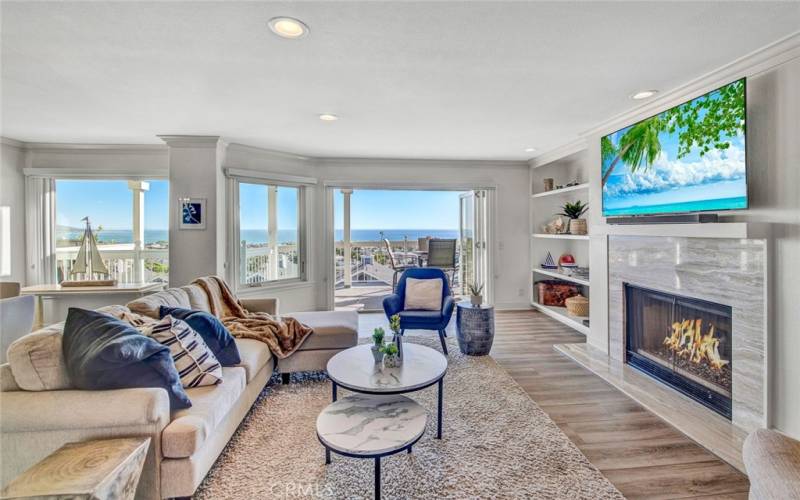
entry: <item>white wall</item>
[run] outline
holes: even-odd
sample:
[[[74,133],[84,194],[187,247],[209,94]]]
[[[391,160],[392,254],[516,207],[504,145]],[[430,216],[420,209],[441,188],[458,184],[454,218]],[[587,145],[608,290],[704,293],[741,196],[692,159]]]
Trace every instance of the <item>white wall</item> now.
[[[737,71],[729,69],[715,78],[707,78],[702,88],[695,87],[685,93],[677,93],[619,121],[610,121],[587,137],[591,203],[600,207],[600,139],[603,135],[739,78],[747,76],[747,145],[750,209],[724,216],[723,220],[769,222],[772,228],[772,286],[770,290],[772,309],[770,358],[771,376],[771,422],[775,428],[800,439],[800,321],[800,225],[800,57],[777,63],[763,62]],[[601,349],[608,351],[607,276],[607,242],[604,236],[592,236],[591,276],[592,292],[591,315],[592,331],[587,341]],[[590,225],[605,223],[599,211],[591,211]]]
[[[0,206],[10,207],[10,240],[1,242],[4,247],[8,243],[10,251],[11,274],[0,276],[0,280],[4,281],[19,282],[25,285],[25,204],[24,200],[25,186],[23,171],[25,163],[25,154],[21,147],[22,145],[12,141],[8,141],[4,139],[0,148]],[[1,233],[0,238],[5,238]]]

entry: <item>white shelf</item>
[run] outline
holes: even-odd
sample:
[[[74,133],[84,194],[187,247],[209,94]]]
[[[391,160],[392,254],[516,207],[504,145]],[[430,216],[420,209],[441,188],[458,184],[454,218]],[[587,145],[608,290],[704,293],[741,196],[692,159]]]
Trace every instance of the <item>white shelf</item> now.
[[[558,239],[581,240],[589,240],[589,235],[560,234],[535,233],[531,236],[535,238],[552,239]]]
[[[543,269],[541,268],[534,268],[533,272],[557,278],[558,279],[571,282],[585,286],[590,286],[589,281],[583,279],[570,276],[557,271]]]
[[[565,193],[589,189],[589,183],[584,183],[577,185],[543,192],[531,195],[532,198],[537,198],[558,195]]]
[[[701,223],[679,224],[638,224],[634,225],[618,224],[604,224],[592,226],[592,234],[632,236],[688,237],[703,238],[759,239],[769,237],[770,224],[766,223],[728,222],[724,223]]]
[[[589,318],[586,317],[580,317],[572,316],[568,314],[565,307],[548,306],[532,302],[531,305],[546,315],[568,326],[585,335],[589,335],[590,329],[581,322],[584,320]]]

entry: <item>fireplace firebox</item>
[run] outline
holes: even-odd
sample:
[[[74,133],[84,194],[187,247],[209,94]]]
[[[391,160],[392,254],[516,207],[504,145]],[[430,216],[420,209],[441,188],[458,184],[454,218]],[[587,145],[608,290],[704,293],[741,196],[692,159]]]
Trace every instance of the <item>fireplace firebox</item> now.
[[[624,283],[626,319],[626,362],[730,419],[732,410],[732,308],[725,305],[644,288]]]

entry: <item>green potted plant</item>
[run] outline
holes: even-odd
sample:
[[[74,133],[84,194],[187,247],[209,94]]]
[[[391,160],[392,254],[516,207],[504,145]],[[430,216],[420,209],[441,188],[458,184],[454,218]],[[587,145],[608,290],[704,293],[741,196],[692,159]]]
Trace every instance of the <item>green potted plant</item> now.
[[[401,360],[399,356],[399,352],[396,344],[392,343],[387,343],[381,349],[384,355],[383,359],[383,363],[384,367],[389,368],[393,368],[397,367],[401,365]]]
[[[393,337],[392,341],[397,345],[399,358],[400,356],[401,360],[403,356],[403,343],[401,326],[399,313],[394,315],[390,317],[389,329],[393,332]]]
[[[583,235],[587,234],[587,224],[586,220],[580,217],[588,210],[588,203],[584,204],[579,200],[574,203],[570,203],[568,202],[562,206],[562,212],[555,215],[559,215],[569,217],[569,233],[577,235]]]
[[[371,349],[375,364],[377,364],[381,362],[383,358],[383,350],[385,333],[382,327],[378,327],[373,330],[372,338],[373,342]]]
[[[475,282],[469,285],[470,297],[470,301],[473,306],[480,307],[482,303],[482,296],[483,284],[479,284]]]

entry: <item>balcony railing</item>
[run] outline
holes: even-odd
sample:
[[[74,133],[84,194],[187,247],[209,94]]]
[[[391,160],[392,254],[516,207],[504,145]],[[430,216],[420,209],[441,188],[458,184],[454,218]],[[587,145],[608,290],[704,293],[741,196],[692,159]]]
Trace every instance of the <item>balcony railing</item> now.
[[[167,248],[145,248],[140,252],[141,258],[144,262],[144,273],[142,279],[137,280],[135,267],[136,263],[136,254],[132,244],[97,245],[112,279],[116,279],[120,284],[133,283],[139,281],[168,283],[168,267],[169,253]],[[82,274],[71,275],[79,247],[64,247],[56,249],[56,256],[57,278],[59,282],[65,279],[89,279],[89,276]]]
[[[275,280],[296,278],[300,276],[299,267],[298,249],[296,244],[283,244],[277,246],[277,256],[273,253],[268,245],[249,245],[243,241],[240,250],[240,267],[239,274],[243,284],[254,285]]]

